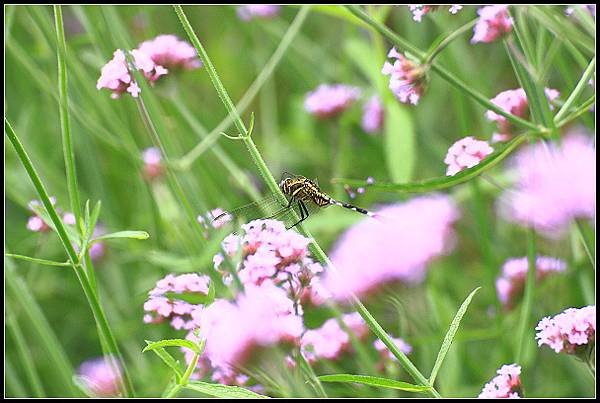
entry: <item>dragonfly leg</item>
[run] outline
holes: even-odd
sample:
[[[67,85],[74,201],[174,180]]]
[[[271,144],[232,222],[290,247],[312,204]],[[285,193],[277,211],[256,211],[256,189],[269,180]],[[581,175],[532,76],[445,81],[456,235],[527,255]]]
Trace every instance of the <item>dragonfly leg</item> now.
[[[285,229],[290,229],[294,227],[304,221],[309,215],[308,209],[305,204],[302,200],[299,200],[298,203],[299,208],[301,217],[300,220],[290,227]]]

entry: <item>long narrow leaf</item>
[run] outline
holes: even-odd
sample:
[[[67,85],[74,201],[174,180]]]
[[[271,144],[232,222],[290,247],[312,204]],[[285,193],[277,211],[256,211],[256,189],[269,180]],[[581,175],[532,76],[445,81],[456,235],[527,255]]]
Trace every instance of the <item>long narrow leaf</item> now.
[[[258,394],[252,391],[236,386],[223,385],[219,384],[214,384],[198,381],[193,381],[188,383],[184,388],[192,390],[211,396],[222,398],[270,398],[267,396]]]
[[[324,382],[358,383],[366,385],[387,388],[396,389],[409,392],[416,392],[418,393],[427,391],[431,389],[431,387],[411,384],[406,382],[398,381],[386,378],[361,375],[343,374],[336,374],[334,375],[327,375],[319,376],[318,379]]]

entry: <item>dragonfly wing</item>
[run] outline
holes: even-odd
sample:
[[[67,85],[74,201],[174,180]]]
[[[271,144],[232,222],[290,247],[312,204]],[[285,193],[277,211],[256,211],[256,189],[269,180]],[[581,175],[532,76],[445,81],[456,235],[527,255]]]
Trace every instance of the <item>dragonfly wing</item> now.
[[[246,223],[253,220],[269,217],[280,212],[283,207],[275,195],[270,195],[261,200],[250,203],[229,211],[224,212],[212,221],[222,225],[228,222],[239,222]]]

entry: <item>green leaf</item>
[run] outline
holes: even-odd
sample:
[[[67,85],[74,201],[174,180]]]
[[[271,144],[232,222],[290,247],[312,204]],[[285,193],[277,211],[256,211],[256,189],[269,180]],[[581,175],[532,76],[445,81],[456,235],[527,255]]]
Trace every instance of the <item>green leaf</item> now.
[[[506,158],[516,147],[529,138],[528,134],[521,134],[510,140],[507,144],[488,156],[474,167],[466,169],[453,176],[445,176],[407,183],[394,183],[376,182],[372,184],[368,184],[363,180],[358,180],[339,178],[332,180],[333,183],[344,183],[353,186],[362,186],[406,193],[418,193],[429,192],[449,188],[468,181],[473,178],[490,169]]]
[[[379,377],[361,375],[343,374],[335,374],[333,375],[327,375],[319,376],[318,379],[324,382],[358,383],[367,385],[401,390],[409,392],[424,392],[430,390],[432,387],[415,385],[405,382]]]
[[[448,332],[446,334],[430,376],[429,383],[433,385],[438,372],[440,368],[458,330],[462,319],[474,295],[482,287],[478,287],[472,291],[462,304],[450,325]]]
[[[17,259],[28,261],[39,264],[53,266],[69,267],[72,265],[68,262],[59,262],[42,259],[35,258],[27,256],[7,253],[5,256],[10,257]]]
[[[394,182],[405,182],[412,179],[414,169],[416,152],[415,136],[413,124],[411,116],[406,107],[401,106],[395,99],[391,100],[385,102],[384,148],[385,152],[386,164],[389,176]]]
[[[102,240],[118,238],[127,238],[144,240],[149,238],[149,234],[144,231],[121,231],[117,232],[106,234],[93,239],[91,243],[96,242]]]
[[[193,351],[194,353],[199,354],[201,353],[201,349],[199,348],[197,344],[189,340],[181,339],[166,339],[155,342],[150,341],[146,340],[147,346],[141,351],[143,352],[150,351],[154,350],[158,348],[171,347],[182,347],[187,348]]]
[[[164,363],[169,366],[174,372],[178,383],[183,375],[183,372],[179,366],[177,361],[162,347],[156,347],[151,350],[158,356],[158,357],[162,359]],[[147,344],[149,345],[153,342],[145,340]]]
[[[184,388],[207,394],[206,395],[223,398],[270,398],[267,396],[261,395],[246,389],[236,386],[223,385],[219,384],[214,384],[198,381],[190,381]]]

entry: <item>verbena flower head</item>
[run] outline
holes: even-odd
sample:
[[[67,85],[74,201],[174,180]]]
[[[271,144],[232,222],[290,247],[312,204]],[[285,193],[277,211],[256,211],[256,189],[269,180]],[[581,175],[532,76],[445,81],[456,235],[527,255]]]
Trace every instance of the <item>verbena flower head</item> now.
[[[322,326],[316,329],[309,329],[303,335],[301,341],[301,347],[303,354],[309,363],[313,363],[321,359],[334,360],[339,358],[345,352],[349,351],[351,344],[351,340],[349,335],[340,325],[336,318],[331,318],[324,322]],[[342,316],[342,321],[359,339],[364,337],[368,333],[368,328],[366,324],[357,313],[347,314]]]
[[[485,141],[477,140],[470,136],[468,136],[456,142],[449,148],[444,161],[448,166],[446,175],[451,176],[467,168],[470,168],[475,166],[488,155],[493,152],[493,148]]]
[[[388,282],[397,281],[413,284],[421,282],[425,277],[428,263],[436,257],[448,251],[452,245],[453,236],[452,225],[459,217],[459,210],[449,197],[442,195],[431,195],[384,207],[377,212],[382,218],[381,220],[366,218],[348,229],[336,243],[330,255],[336,270],[328,270],[324,280],[324,285],[337,300],[345,300],[350,292],[362,295]]]
[[[539,346],[546,345],[553,349],[556,353],[579,354],[583,353],[594,345],[595,341],[596,311],[595,305],[581,308],[568,308],[563,312],[553,317],[546,317],[541,320],[535,328],[538,332],[536,338]]]
[[[376,339],[374,342],[374,347],[379,353],[382,360],[386,361],[388,360],[397,361],[397,359],[390,351],[380,339]],[[392,338],[392,340],[397,347],[402,352],[407,355],[412,352],[412,347],[401,338]]]
[[[408,5],[409,8],[413,16],[413,20],[417,22],[422,22],[422,17],[430,12],[434,11],[441,6],[430,5],[426,5],[419,4],[415,5]],[[451,5],[448,11],[452,14],[455,14],[463,8],[461,5]]]
[[[498,375],[485,385],[478,397],[481,398],[522,398],[522,386],[520,378],[521,368],[518,364],[511,364],[509,365],[503,365],[497,372]]]
[[[527,118],[529,114],[528,102],[525,91],[521,88],[517,89],[507,90],[496,95],[491,102],[503,110],[513,115],[523,118]],[[500,115],[493,111],[488,110],[485,115],[488,120],[497,122],[499,132],[494,135],[499,139],[505,140],[510,138],[512,130],[511,124],[504,116]],[[545,88],[545,94],[549,101],[553,101],[559,97],[560,93],[556,89]]]
[[[304,104],[306,111],[320,118],[326,118],[338,115],[350,107],[361,95],[361,91],[359,88],[342,84],[320,84],[314,91],[307,93]]]
[[[471,43],[475,43],[480,42],[489,43],[494,41],[502,36],[511,32],[513,23],[512,19],[508,13],[508,5],[493,5],[482,7],[478,9],[479,19],[474,28],[474,34]]]
[[[200,321],[200,337],[206,340],[205,354],[213,368],[218,370],[225,374],[237,374],[236,369],[245,363],[255,348],[271,346],[284,342],[296,342],[303,331],[302,319],[294,313],[294,304],[285,291],[271,283],[263,283],[262,285],[246,284],[243,293],[237,296],[235,302],[219,299],[203,310]]]
[[[119,385],[122,377],[120,365],[117,360],[111,357],[101,357],[85,361],[81,364],[77,372],[86,387],[97,397],[116,397],[119,393]]]
[[[144,150],[142,156],[144,163],[143,169],[145,178],[149,180],[152,180],[161,176],[164,169],[162,165],[162,157],[161,153],[159,149],[155,147],[149,147]]]
[[[420,98],[424,92],[426,81],[425,69],[418,64],[408,59],[403,55],[397,52],[393,47],[386,56],[391,59],[396,59],[393,64],[387,61],[383,64],[382,73],[390,76],[389,87],[400,102],[417,105]]]
[[[144,323],[159,323],[168,319],[172,327],[178,330],[183,329],[189,330],[198,327],[201,313],[204,307],[202,304],[196,304],[188,302],[193,296],[206,297],[209,292],[209,278],[207,276],[190,273],[189,274],[177,275],[170,274],[157,282],[155,287],[149,292],[149,296],[147,300],[144,304]],[[181,298],[177,298],[177,294],[184,294]]]
[[[175,35],[160,35],[155,38],[141,43],[138,49],[143,53],[149,56],[155,64],[169,68],[181,67],[187,69],[194,69],[202,66],[202,62],[198,59],[196,50],[192,45],[185,41],[181,40]]]
[[[515,299],[522,295],[528,270],[528,260],[526,256],[521,258],[511,258],[504,263],[501,276],[496,281],[496,286],[498,297],[503,306],[510,309],[514,306]],[[544,256],[538,256],[536,260],[536,281],[540,281],[552,273],[564,272],[566,268],[566,263],[562,260]]]
[[[133,78],[128,69],[125,54],[122,50],[118,49],[113,53],[113,58],[102,68],[100,77],[97,82],[97,89],[106,88],[112,91],[112,98],[117,98],[124,92],[130,93],[133,97],[137,97],[141,90]],[[155,64],[149,56],[136,49],[130,52],[133,57],[135,66],[144,76],[150,83],[154,82],[163,75],[167,74],[168,70],[162,66]]]
[[[280,10],[280,5],[264,4],[250,4],[250,5],[237,6],[237,13],[239,18],[245,21],[248,21],[254,18],[261,18],[265,19],[272,18],[278,15]]]
[[[296,232],[286,230],[284,223],[276,220],[255,220],[242,226],[243,234],[232,234],[225,238],[223,245],[224,251],[231,257],[236,255],[240,246],[242,260],[237,273],[240,280],[244,285],[261,285],[265,283],[272,283],[285,289],[292,300],[297,302],[309,292],[313,280],[317,274],[323,271],[322,266],[312,260],[309,254],[308,247],[310,240]],[[221,262],[223,258],[218,258],[217,263]]]
[[[505,192],[500,201],[501,213],[509,219],[526,226],[532,226],[549,236],[561,236],[575,218],[592,219],[595,215],[596,189],[596,154],[592,139],[580,133],[572,133],[565,136],[560,145],[552,143],[538,143],[521,150],[516,156],[517,181],[514,188]]]
[[[370,99],[363,107],[363,113],[361,123],[361,125],[364,131],[370,134],[374,134],[382,130],[384,122],[385,112],[383,104],[378,96],[374,95]]]

